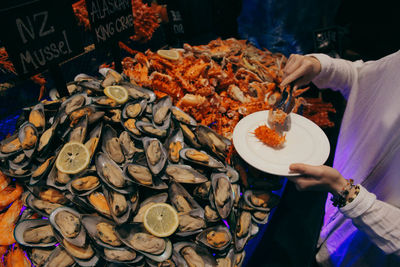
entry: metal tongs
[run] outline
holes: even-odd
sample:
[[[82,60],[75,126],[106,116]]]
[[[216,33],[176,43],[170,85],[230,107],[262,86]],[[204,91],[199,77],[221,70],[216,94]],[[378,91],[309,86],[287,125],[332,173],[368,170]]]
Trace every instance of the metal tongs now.
[[[278,104],[276,106],[277,109],[280,109],[286,113],[289,114],[293,108],[292,101],[293,95],[292,97],[293,91],[293,86],[289,84],[289,88],[284,90],[281,95],[282,97],[282,98]]]

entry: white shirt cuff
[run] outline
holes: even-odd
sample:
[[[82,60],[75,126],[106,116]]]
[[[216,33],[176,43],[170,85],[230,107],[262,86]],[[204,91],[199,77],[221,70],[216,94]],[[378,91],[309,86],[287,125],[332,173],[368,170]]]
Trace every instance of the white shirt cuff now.
[[[369,192],[363,187],[360,184],[360,192],[352,202],[339,209],[345,217],[350,218],[355,218],[360,216],[370,208],[373,204],[376,199],[376,195],[373,194]]]
[[[309,54],[306,56],[311,56],[317,58],[321,65],[321,69],[320,73],[311,81],[319,88],[324,88],[324,87],[326,83],[326,79],[332,70],[332,58],[327,55],[317,53],[319,54]]]

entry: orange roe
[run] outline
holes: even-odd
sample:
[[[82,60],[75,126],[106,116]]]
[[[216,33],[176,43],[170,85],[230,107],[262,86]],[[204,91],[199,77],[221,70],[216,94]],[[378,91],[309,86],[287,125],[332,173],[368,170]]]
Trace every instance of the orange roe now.
[[[285,141],[285,135],[281,135],[273,129],[270,128],[266,125],[261,125],[255,129],[254,134],[257,138],[265,144],[271,147],[276,148],[282,146]]]

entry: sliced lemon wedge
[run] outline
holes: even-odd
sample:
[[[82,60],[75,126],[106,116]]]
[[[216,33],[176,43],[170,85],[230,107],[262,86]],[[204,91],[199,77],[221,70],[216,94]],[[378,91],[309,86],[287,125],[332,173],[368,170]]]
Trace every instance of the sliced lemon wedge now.
[[[180,56],[178,52],[175,50],[164,50],[162,49],[157,51],[157,54],[164,58],[171,60],[178,60]]]
[[[124,87],[116,85],[111,85],[113,86],[109,86],[105,87],[104,92],[105,95],[110,98],[114,100],[119,104],[122,104],[128,101],[128,92]]]
[[[159,237],[166,237],[171,235],[175,232],[179,225],[179,220],[177,212],[171,205],[164,203],[157,203],[150,206],[146,211],[144,215],[144,226],[147,231],[153,235]]]
[[[64,145],[59,154],[56,160],[56,166],[58,170],[64,173],[69,174],[75,174],[80,172],[84,170],[89,164],[90,158],[90,154],[86,146],[81,143],[77,142],[69,142]]]

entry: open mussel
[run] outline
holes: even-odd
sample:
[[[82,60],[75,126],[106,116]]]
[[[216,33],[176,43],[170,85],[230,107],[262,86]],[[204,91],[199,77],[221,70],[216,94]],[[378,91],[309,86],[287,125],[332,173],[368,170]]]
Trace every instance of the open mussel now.
[[[37,148],[37,152],[38,152],[40,158],[44,157],[51,147],[53,142],[55,139],[56,128],[57,128],[59,120],[56,120],[48,129],[43,132],[39,139],[39,143]]]
[[[125,225],[117,226],[116,229],[117,235],[122,242],[129,247],[141,253],[147,257],[158,262],[161,262],[165,260],[170,258],[172,253],[172,245],[169,239],[156,237],[146,232],[142,225],[138,224],[123,224]]]
[[[216,169],[224,168],[224,164],[218,160],[213,157],[209,155],[204,151],[200,151],[192,148],[185,148],[180,150],[180,157],[185,160],[183,161],[189,162],[206,167]]]
[[[67,267],[74,266],[75,262],[73,258],[60,246],[57,246],[51,253],[48,257],[43,266],[46,267],[50,267],[54,266],[61,267]]]
[[[75,94],[71,96],[61,104],[61,110],[64,110],[65,114],[68,115],[72,113],[74,111],[86,105],[89,105],[91,102],[90,98],[85,94],[81,93],[83,94]]]
[[[171,181],[169,188],[169,197],[171,202],[175,208],[178,212],[189,212],[197,209],[201,211],[201,213],[199,213],[202,217],[204,213],[204,211],[201,207],[193,198],[187,191],[183,186],[178,183]]]
[[[7,157],[18,152],[22,150],[22,148],[21,143],[18,137],[18,134],[11,135],[13,136],[8,137],[0,142],[0,148],[1,156],[3,157]]]
[[[179,183],[198,184],[208,181],[208,178],[188,165],[174,164],[170,164],[172,165],[168,165],[165,171],[168,176],[173,180]]]
[[[124,78],[121,74],[114,70],[109,68],[101,68],[98,72],[104,76],[104,80],[101,83],[102,87],[106,88],[105,87],[117,84],[121,82]]]
[[[71,175],[64,173],[58,170],[55,164],[53,164],[51,169],[47,176],[46,185],[50,187],[53,187],[61,191],[62,191],[66,190],[67,186],[67,185],[71,180]]]
[[[83,143],[86,138],[87,131],[88,127],[88,118],[87,116],[83,116],[79,121],[69,132],[68,140],[71,142],[75,141],[76,142]]]
[[[154,138],[144,137],[142,141],[149,169],[154,175],[158,175],[163,169],[167,160],[167,154],[162,144],[158,139]]]
[[[54,247],[44,248],[40,248],[34,247],[36,248],[32,248],[29,254],[29,257],[34,266],[41,267],[45,264],[46,261],[54,250]]]
[[[47,186],[41,185],[37,185],[33,186],[27,186],[27,189],[34,195],[44,201],[47,201],[51,203],[59,204],[63,205],[69,202],[68,201],[68,200],[63,192],[55,188]]]
[[[214,267],[218,265],[211,253],[205,247],[192,242],[178,242],[173,244],[173,248],[174,252],[173,257],[174,262],[179,266],[189,267],[194,266]]]
[[[104,124],[100,123],[97,125],[90,131],[88,139],[85,143],[85,145],[88,150],[90,154],[90,160],[91,160],[96,150],[101,137],[101,136],[103,125]]]
[[[197,123],[195,119],[176,106],[172,106],[171,109],[172,114],[175,120],[176,120],[182,123],[186,124],[190,126],[197,126]]]
[[[130,200],[129,200],[127,195],[124,195],[117,192],[113,190],[108,190],[105,188],[103,188],[103,192],[106,199],[109,207],[110,209],[111,216],[113,219],[117,224],[122,224],[126,222],[127,222],[130,217],[132,210],[132,206]]]
[[[178,213],[179,218],[179,222],[178,231],[175,235],[182,236],[186,236],[195,234],[201,232],[205,227],[206,229],[206,223],[204,219],[204,214],[203,210],[199,209],[195,209],[187,212],[182,212]]]
[[[111,126],[107,125],[105,125],[103,129],[102,138],[102,148],[103,152],[108,154],[108,155],[112,160],[118,164],[122,164],[125,160],[125,158],[117,133]]]
[[[127,164],[124,168],[124,172],[127,177],[131,178],[132,181],[140,185],[154,189],[160,190],[167,189],[168,185],[157,176],[153,176],[149,169],[149,168],[146,167],[138,164]]]
[[[168,153],[168,158],[170,162],[174,163],[178,163],[180,160],[180,156],[179,154],[181,149],[185,147],[184,139],[183,134],[180,128],[175,128],[171,134],[166,141],[166,146]]]
[[[147,101],[145,100],[140,100],[142,101],[138,101],[130,102],[126,103],[122,111],[122,115],[121,113],[123,119],[135,118],[139,118],[144,112],[146,108],[147,104]]]
[[[132,191],[131,184],[126,178],[121,168],[104,153],[98,153],[96,156],[96,169],[98,174],[104,183],[110,188],[118,192],[123,194],[127,194]]]
[[[203,200],[207,200],[209,197],[209,195],[211,187],[211,181],[207,181],[195,187],[194,191],[193,192],[193,196],[197,197]]]
[[[181,123],[179,123],[179,125],[181,129],[185,139],[190,145],[197,149],[201,148],[201,146],[197,138],[192,129],[188,125]]]
[[[18,132],[18,138],[21,145],[21,147],[24,151],[25,154],[29,157],[31,157],[33,153],[34,153],[38,143],[39,138],[39,134],[36,128],[33,124],[27,122],[22,125],[21,126]]]
[[[87,195],[94,191],[95,190],[100,187],[100,180],[98,177],[96,172],[88,170],[83,173],[78,177],[70,181],[67,185],[67,187],[71,193],[76,195],[83,196]]]
[[[212,178],[213,198],[215,206],[220,216],[224,219],[228,217],[232,209],[234,202],[234,195],[231,184],[228,177],[225,174],[221,173],[222,174],[216,175]]]
[[[132,118],[128,119],[127,119],[123,124],[124,127],[132,137],[139,140],[142,138],[142,134],[136,126],[136,124],[137,120]]]
[[[172,106],[172,99],[171,97],[167,95],[159,99],[157,103],[153,104],[152,113],[153,123],[159,127],[161,129],[165,129],[169,128],[170,124],[171,115],[170,113],[170,109]]]
[[[35,197],[33,194],[29,193],[26,198],[26,204],[41,215],[45,217],[47,217],[56,209],[62,207],[62,205],[60,204],[52,203],[48,201],[45,201],[41,199]]]
[[[39,181],[46,175],[50,172],[51,169],[55,160],[55,156],[51,156],[41,164],[33,171],[31,176],[30,185],[32,185]]]
[[[268,211],[277,205],[279,201],[279,196],[274,194],[271,192],[255,190],[246,190],[244,193],[244,199],[246,203],[246,204],[255,209],[261,211]]]
[[[204,208],[204,216],[207,222],[216,222],[220,220],[221,218],[216,210],[209,205],[206,205]]]
[[[119,138],[119,142],[121,146],[122,151],[126,159],[130,159],[137,153],[143,152],[143,150],[137,147],[136,147],[134,142],[127,131],[123,131],[120,135]]]
[[[24,220],[19,222],[16,226],[14,232],[14,236],[17,242],[22,245],[26,246],[37,247],[50,247],[55,245],[56,241],[54,237],[53,230],[48,220],[40,219],[31,219],[29,220]]]
[[[133,250],[126,247],[121,247],[123,248],[103,248],[102,251],[102,255],[105,260],[109,262],[119,263],[124,264],[134,264],[142,260],[143,256],[137,253]]]
[[[232,236],[229,230],[226,226],[218,225],[220,226],[211,227],[206,229],[196,236],[196,240],[201,243],[210,248],[214,250],[223,250],[225,249],[231,244],[232,240]]]
[[[102,193],[98,191],[94,191],[87,196],[88,202],[92,208],[101,214],[109,218],[112,218],[111,213],[110,207],[103,193]]]
[[[156,100],[156,96],[154,92],[145,88],[132,84],[128,82],[121,82],[121,84],[120,85],[127,89],[129,95],[132,99],[139,100],[144,99],[149,103],[153,102]]]
[[[115,230],[115,223],[100,216],[88,215],[83,215],[81,220],[87,231],[90,237],[100,246],[107,248],[114,248],[123,246],[121,242],[116,235]]]
[[[76,125],[80,120],[82,117],[87,116],[88,118],[88,124],[90,125],[96,122],[102,118],[104,116],[105,112],[97,109],[93,106],[91,105],[87,105],[75,110],[69,114],[70,126],[72,127]]]
[[[43,132],[43,131],[45,128],[46,124],[46,120],[45,115],[44,108],[43,104],[39,103],[40,104],[35,105],[31,111],[30,112],[28,121],[35,126],[39,133]]]
[[[250,212],[248,211],[242,210],[239,214],[236,224],[233,239],[234,237],[234,243],[236,251],[242,251],[250,238],[255,235],[258,231],[258,226],[254,223],[252,221],[252,216]]]
[[[71,244],[80,247],[84,246],[86,242],[86,232],[81,222],[79,213],[73,209],[66,207],[62,207],[53,211],[50,215],[49,220],[51,224],[62,236],[66,240]]]
[[[231,145],[231,144],[230,140],[220,135],[210,128],[206,126],[202,125],[198,125],[196,129],[196,133],[197,139],[201,145],[205,146],[206,147],[217,156],[220,158],[225,159],[226,156]]]
[[[138,130],[143,134],[146,136],[149,136],[157,138],[162,139],[166,137],[168,133],[168,128],[164,129],[153,125],[151,122],[147,122],[142,120],[143,121],[136,121],[135,125]]]

